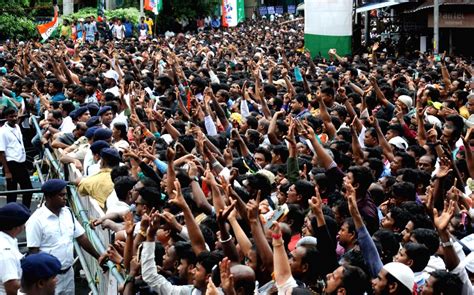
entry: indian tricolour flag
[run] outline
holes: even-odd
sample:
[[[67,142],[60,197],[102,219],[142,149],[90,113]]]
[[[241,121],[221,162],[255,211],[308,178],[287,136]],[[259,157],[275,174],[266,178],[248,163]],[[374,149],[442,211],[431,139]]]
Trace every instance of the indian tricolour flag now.
[[[245,18],[245,11],[244,0],[222,0],[222,27],[233,27],[237,26],[239,22],[242,22]]]
[[[43,41],[46,41],[53,33],[58,27],[59,22],[58,17],[59,8],[56,4],[54,7],[54,16],[53,20],[47,23],[36,26],[43,39]]]
[[[311,53],[313,57],[320,54],[327,57],[328,49],[335,48],[340,56],[351,53],[352,19],[352,0],[305,0],[305,46]]]

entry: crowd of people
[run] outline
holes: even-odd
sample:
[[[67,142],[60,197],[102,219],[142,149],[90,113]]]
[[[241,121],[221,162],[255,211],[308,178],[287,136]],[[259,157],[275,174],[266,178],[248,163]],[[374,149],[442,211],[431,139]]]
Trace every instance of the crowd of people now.
[[[70,39],[40,43],[9,44],[0,48],[1,96],[0,158],[8,190],[31,188],[23,132],[29,125],[29,116],[37,116],[42,132],[30,140],[39,154],[50,148],[63,165],[73,165],[83,176],[70,182],[81,196],[94,199],[106,215],[90,222],[91,227],[109,229],[114,239],[105,253],[98,253],[68,206],[68,182],[56,178],[43,183],[44,203],[30,216],[31,195],[22,194],[23,204],[16,203],[16,195],[8,194],[8,205],[0,209],[0,294],[14,294],[19,289],[28,294],[74,294],[73,238],[102,265],[107,261],[113,262],[126,279],[118,292],[129,294],[473,294],[474,252],[473,218],[474,161],[473,156],[474,96],[473,69],[469,58],[444,55],[437,57],[419,52],[390,54],[384,43],[375,42],[363,56],[339,56],[336,49],[328,50],[329,59],[305,50],[303,24],[297,20],[282,24],[263,19],[246,21],[235,28],[144,39],[94,40],[81,44]],[[25,228],[29,255],[22,259],[15,239]],[[48,270],[33,276],[30,270],[41,268],[41,262]]]

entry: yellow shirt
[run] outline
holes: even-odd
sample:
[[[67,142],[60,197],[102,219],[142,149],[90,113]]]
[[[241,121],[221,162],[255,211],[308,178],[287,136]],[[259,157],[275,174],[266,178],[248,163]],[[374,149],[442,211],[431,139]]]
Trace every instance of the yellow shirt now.
[[[148,34],[150,35],[154,34],[153,33],[152,29],[154,24],[152,19],[150,19],[152,18],[148,19],[144,21],[148,26]]]
[[[85,196],[89,196],[96,200],[99,204],[102,209],[104,209],[107,197],[111,194],[114,189],[114,185],[110,176],[111,170],[110,168],[104,168],[99,171],[101,172],[85,178],[81,180],[78,187],[78,191],[80,195]]]

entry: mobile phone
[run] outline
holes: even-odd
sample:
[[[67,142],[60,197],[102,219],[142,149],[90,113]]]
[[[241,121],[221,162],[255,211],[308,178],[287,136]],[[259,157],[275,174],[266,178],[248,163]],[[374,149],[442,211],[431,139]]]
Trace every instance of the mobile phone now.
[[[276,221],[280,221],[288,214],[289,210],[288,205],[286,204],[282,204],[284,205],[278,207],[274,212],[273,216],[269,219],[267,221],[265,224],[265,229],[268,230],[273,226],[273,222]]]

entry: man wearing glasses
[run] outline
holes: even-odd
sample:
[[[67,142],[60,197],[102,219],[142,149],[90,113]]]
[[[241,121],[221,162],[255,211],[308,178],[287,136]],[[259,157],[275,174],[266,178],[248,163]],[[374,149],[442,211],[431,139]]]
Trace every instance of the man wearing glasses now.
[[[70,209],[66,207],[67,193],[66,187],[68,182],[58,179],[51,179],[44,183],[41,188],[44,195],[45,204],[34,212],[26,224],[26,228],[27,246],[30,253],[46,252],[58,258],[61,263],[61,270],[58,276],[58,283],[56,287],[56,294],[74,294],[75,290],[74,283],[74,271],[72,267],[74,259],[73,254],[73,239],[76,239],[80,246],[92,256],[101,261],[102,259],[89,240],[82,226],[77,220]]]

